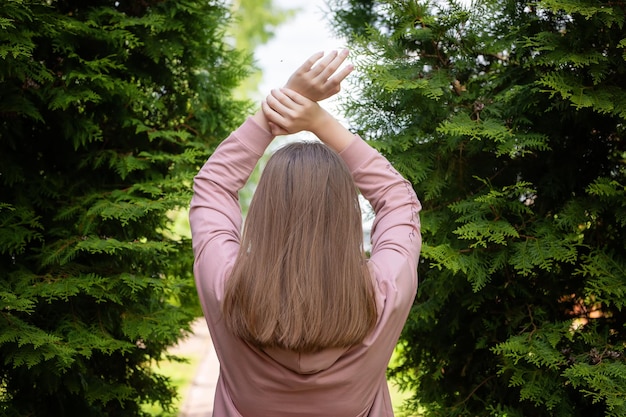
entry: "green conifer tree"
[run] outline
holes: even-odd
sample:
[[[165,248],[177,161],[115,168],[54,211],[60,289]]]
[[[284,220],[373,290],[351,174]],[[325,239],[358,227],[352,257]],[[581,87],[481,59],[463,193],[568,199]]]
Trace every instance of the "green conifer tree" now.
[[[418,296],[399,345],[400,359],[390,374],[414,395],[404,408],[428,416],[574,417],[626,415],[626,36],[624,2],[553,0],[530,2],[487,0],[473,2],[394,0],[336,0],[332,2],[334,26],[347,39],[358,68],[344,107],[356,130],[381,150],[412,182],[423,203],[422,230],[424,239]]]
[[[244,119],[249,104],[232,99],[231,93],[248,72],[250,58],[231,49],[224,34],[231,17],[226,5],[219,1],[163,0],[122,1],[106,0],[3,0],[0,10],[0,415],[7,416],[140,416],[142,403],[157,403],[167,409],[176,394],[167,378],[153,372],[151,364],[166,357],[166,349],[180,339],[192,319],[200,314],[192,278],[192,255],[189,240],[170,233],[170,213],[188,205],[192,178],[213,147]]]

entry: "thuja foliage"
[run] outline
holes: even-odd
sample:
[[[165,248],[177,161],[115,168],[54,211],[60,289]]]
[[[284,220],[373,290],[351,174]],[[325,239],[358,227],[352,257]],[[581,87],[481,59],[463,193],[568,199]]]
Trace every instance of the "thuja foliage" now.
[[[220,1],[3,0],[0,10],[0,414],[8,416],[140,416],[142,403],[158,403],[167,410],[176,394],[169,380],[153,371],[153,363],[167,358],[166,349],[180,339],[191,320],[199,314],[191,273],[192,255],[189,240],[170,232],[171,213],[189,204],[191,179],[214,145],[242,120],[247,104],[231,99],[231,92],[246,74],[249,59],[226,44],[224,33],[230,18],[228,7]]]
[[[387,155],[412,182],[423,203],[422,226],[424,245],[419,269],[420,283],[417,300],[401,338],[399,363],[389,373],[414,395],[404,408],[428,416],[532,416],[569,417],[626,415],[626,32],[626,8],[623,2],[557,0],[535,1],[482,0],[470,4],[451,1],[383,1],[348,0],[331,2],[335,28],[348,39],[358,69],[344,107],[356,130]]]

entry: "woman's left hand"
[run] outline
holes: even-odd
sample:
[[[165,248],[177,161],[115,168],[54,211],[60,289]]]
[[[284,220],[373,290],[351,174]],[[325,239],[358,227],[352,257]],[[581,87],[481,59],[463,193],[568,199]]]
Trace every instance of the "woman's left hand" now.
[[[285,86],[285,87],[298,93],[314,101],[320,101],[330,97],[340,91],[340,83],[353,71],[353,66],[349,64],[339,69],[349,54],[349,49],[344,49],[339,51],[332,51],[326,54],[319,52],[308,58],[290,77]]]

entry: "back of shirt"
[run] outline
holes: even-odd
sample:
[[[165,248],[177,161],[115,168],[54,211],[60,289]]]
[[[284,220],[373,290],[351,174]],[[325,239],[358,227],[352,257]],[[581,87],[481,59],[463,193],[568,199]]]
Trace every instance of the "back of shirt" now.
[[[376,215],[372,230],[372,252],[368,264],[376,297],[378,317],[376,327],[361,344],[347,349],[329,349],[310,354],[275,349],[261,350],[235,337],[226,329],[221,310],[225,282],[228,278],[239,249],[241,218],[237,195],[271,138],[270,134],[249,119],[218,148],[196,177],[190,214],[195,256],[194,272],[201,302],[221,366],[215,401],[215,416],[380,416],[393,416],[385,374],[387,366],[415,296],[417,284],[417,262],[421,245],[418,216],[420,205],[410,184],[399,175],[389,162],[358,137],[340,154],[350,169],[356,184],[373,207]]]

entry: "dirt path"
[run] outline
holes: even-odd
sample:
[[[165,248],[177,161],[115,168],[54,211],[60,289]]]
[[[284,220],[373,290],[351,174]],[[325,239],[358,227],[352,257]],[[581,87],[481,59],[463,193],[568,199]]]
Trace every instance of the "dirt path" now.
[[[213,411],[213,404],[215,388],[219,370],[219,363],[213,347],[207,326],[203,318],[194,322],[192,326],[193,334],[186,339],[175,349],[175,353],[182,356],[186,355],[200,357],[202,358],[199,365],[196,369],[194,378],[192,383],[186,392],[181,393],[183,400],[178,417],[212,417]]]

